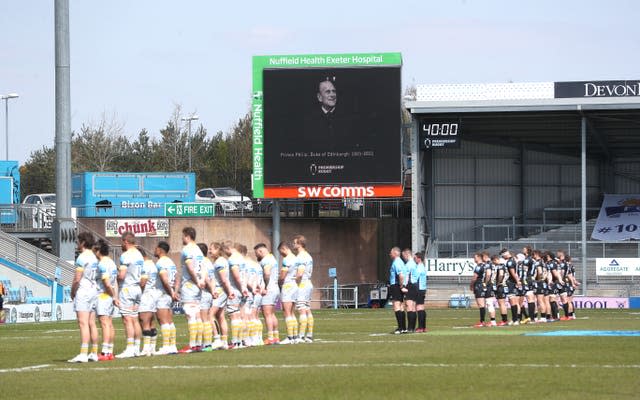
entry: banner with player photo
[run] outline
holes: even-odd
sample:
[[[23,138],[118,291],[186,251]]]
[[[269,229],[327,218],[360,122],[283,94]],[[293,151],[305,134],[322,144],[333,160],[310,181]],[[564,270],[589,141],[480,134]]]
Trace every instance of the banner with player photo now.
[[[618,195],[606,194],[601,207],[599,215],[592,233],[592,239],[596,240],[609,241],[640,240],[640,194],[630,194]]]

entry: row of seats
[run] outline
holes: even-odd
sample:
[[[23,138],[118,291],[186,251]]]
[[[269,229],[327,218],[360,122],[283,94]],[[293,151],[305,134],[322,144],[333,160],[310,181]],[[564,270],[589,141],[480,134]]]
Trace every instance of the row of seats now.
[[[51,303],[51,298],[48,296],[34,296],[32,290],[25,287],[24,288],[18,287],[12,287],[10,279],[0,275],[0,281],[6,289],[5,303],[22,303],[23,298],[26,304],[47,304]],[[63,293],[65,302],[71,302],[71,287],[64,287]]]

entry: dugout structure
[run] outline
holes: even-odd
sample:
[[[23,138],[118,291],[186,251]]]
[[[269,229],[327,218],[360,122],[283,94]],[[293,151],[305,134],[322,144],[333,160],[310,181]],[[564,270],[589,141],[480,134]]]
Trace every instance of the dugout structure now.
[[[405,99],[405,106],[412,116],[412,248],[426,250],[431,255],[460,256],[465,247],[467,252],[489,247],[490,243],[527,238],[555,224],[575,225],[576,229],[572,255],[581,272],[583,295],[593,280],[589,259],[606,255],[594,254],[592,250],[604,253],[606,245],[599,246],[590,241],[590,220],[596,216],[604,193],[640,193],[640,80],[621,81],[544,82],[536,83],[418,85],[415,98]],[[632,257],[640,257],[640,246],[636,246]]]

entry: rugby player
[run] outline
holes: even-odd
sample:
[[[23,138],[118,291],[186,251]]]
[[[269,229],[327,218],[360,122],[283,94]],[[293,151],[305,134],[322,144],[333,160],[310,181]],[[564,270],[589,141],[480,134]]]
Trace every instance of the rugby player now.
[[[523,319],[521,323],[535,322],[536,308],[536,304],[535,289],[536,291],[534,262],[532,255],[533,250],[529,246],[525,246],[523,249],[524,260],[522,262],[522,270],[526,277],[526,281],[524,287],[525,294],[527,302],[528,316]]]
[[[485,293],[486,295],[485,272],[484,264],[481,253],[474,253],[474,259],[475,265],[472,278],[470,284],[470,289],[474,294],[479,311],[480,318],[478,323],[474,325],[475,328],[485,327],[486,310]]]
[[[497,326],[495,315],[495,271],[492,264],[490,256],[488,252],[484,251],[482,255],[485,270],[484,277],[484,281],[486,289],[485,294],[485,302],[488,312],[489,310],[490,321],[489,326]]]
[[[209,256],[214,262],[214,276],[218,285],[216,289],[217,296],[214,296],[211,311],[215,321],[217,322],[219,335],[214,335],[214,342],[212,347],[215,349],[228,349],[228,325],[225,317],[225,313],[227,305],[227,299],[230,297],[234,299],[235,295],[230,284],[229,275],[229,265],[222,248],[222,242],[212,242],[209,247]]]
[[[138,317],[138,308],[140,304],[142,290],[141,289],[141,282],[143,270],[144,259],[136,247],[136,242],[135,235],[131,232],[124,232],[122,235],[122,248],[123,252],[120,258],[120,265],[118,273],[118,280],[120,282],[120,291],[119,295],[120,311],[124,325],[127,342],[127,346],[123,352],[115,356],[117,358],[127,358],[139,356],[140,343],[142,332]]]
[[[158,278],[155,285],[160,292],[156,302],[156,314],[161,330],[163,341],[162,346],[156,353],[157,355],[174,354],[178,352],[176,345],[176,328],[173,319],[173,302],[179,301],[179,296],[175,289],[177,270],[175,263],[168,256],[170,248],[169,243],[162,241],[157,244],[154,254],[157,259],[156,266],[158,273]]]
[[[254,248],[255,255],[261,266],[265,283],[262,292],[262,311],[267,329],[267,339],[264,344],[270,345],[275,344],[279,344],[278,320],[275,314],[275,306],[279,299],[280,295],[280,289],[278,283],[279,277],[278,262],[264,243],[259,243]]]
[[[236,250],[239,245],[235,245],[230,241],[224,241],[222,247],[223,251],[227,257],[230,271],[229,278],[230,286],[232,290],[227,299],[226,311],[229,316],[231,324],[231,346],[228,348],[236,349],[244,347],[241,335],[244,329],[241,310],[244,303],[244,299],[248,294],[246,283],[244,276],[245,262],[244,257]]]
[[[402,258],[405,263],[405,268],[406,274],[404,278],[404,285],[407,289],[406,296],[407,322],[407,333],[415,333],[415,329],[417,320],[416,306],[416,302],[418,294],[418,286],[417,288],[418,278],[416,269],[417,265],[413,258],[412,250],[407,248],[402,251]]]
[[[114,312],[114,308],[119,306],[118,298],[117,273],[118,273],[116,264],[109,256],[109,245],[104,239],[99,239],[93,247],[94,253],[99,260],[98,267],[99,280],[98,281],[98,295],[96,313],[100,322],[102,331],[102,350],[98,357],[98,361],[109,361],[114,360],[113,349],[115,334],[112,317]]]
[[[74,279],[71,288],[71,297],[74,303],[74,309],[77,315],[78,325],[80,330],[81,342],[80,352],[77,356],[67,361],[71,363],[85,363],[89,361],[98,361],[98,333],[95,321],[95,314],[97,303],[98,290],[96,282],[98,267],[98,261],[92,250],[94,243],[94,236],[89,232],[82,232],[78,234],[77,245],[77,249],[80,253],[75,262],[76,269]],[[89,353],[89,344],[90,340],[92,344],[91,350]]]
[[[548,285],[550,314],[547,318],[548,323],[559,319],[559,307],[557,301],[561,293],[564,292],[564,283],[561,278],[558,261],[557,261],[552,253],[548,251],[545,255],[546,264],[549,272],[547,281]]]
[[[545,296],[548,296],[547,285],[547,270],[540,250],[533,250],[532,254],[533,262],[532,267],[534,274],[534,289],[540,318],[534,318],[534,315],[530,315],[532,322],[546,322],[546,314],[547,312]]]
[[[248,256],[248,250],[246,246],[242,245],[240,251],[245,260],[245,268],[248,294],[244,309],[245,323],[246,328],[245,343],[248,346],[259,346],[264,345],[262,335],[263,329],[263,325],[259,317],[258,312],[261,306],[262,297],[263,281],[262,269],[258,263]]]
[[[404,285],[406,272],[405,271],[405,264],[401,257],[401,251],[399,247],[393,247],[390,251],[389,256],[392,261],[389,274],[390,294],[393,304],[393,308],[397,323],[397,328],[394,332],[394,334],[406,333],[406,323],[404,307],[403,303],[405,294],[408,291]]]
[[[281,242],[277,248],[282,258],[282,266],[279,279],[283,282],[281,291],[283,311],[287,330],[287,338],[282,341],[281,344],[296,344],[298,333],[298,324],[294,312],[294,307],[297,297],[298,287],[296,283],[296,256],[292,253],[290,248],[285,242]]]
[[[161,292],[157,287],[158,268],[152,259],[141,246],[137,246],[138,250],[143,257],[144,261],[143,266],[143,271],[140,286],[141,284],[142,294],[140,299],[139,314],[139,318],[142,330],[143,346],[141,353],[142,356],[149,356],[154,355],[156,351],[157,331],[154,325],[154,319],[157,309],[156,305]]]
[[[496,326],[504,326],[508,325],[508,316],[507,312],[506,299],[509,293],[508,288],[506,283],[507,277],[506,265],[500,262],[502,258],[497,255],[492,255],[491,260],[492,268],[494,272],[492,279],[492,285],[494,289],[496,299],[497,299],[501,316],[501,320]]]
[[[183,246],[181,257],[182,273],[180,277],[180,296],[187,319],[189,338],[189,344],[178,351],[184,353],[198,352],[202,350],[201,345],[203,329],[203,325],[200,313],[200,303],[202,290],[205,286],[202,267],[204,256],[202,252],[195,242],[196,236],[196,232],[194,228],[190,227],[185,227],[182,231]]]
[[[571,256],[565,256],[566,267],[566,271],[564,275],[565,285],[565,290],[567,294],[567,301],[569,313],[568,319],[572,320],[576,320],[575,314],[575,310],[573,302],[573,295],[576,289],[580,284],[575,277],[575,268],[571,262]]]
[[[418,328],[416,329],[416,333],[422,333],[426,332],[426,319],[425,300],[427,285],[427,275],[426,268],[424,264],[424,254],[418,251],[414,256],[414,260],[416,264],[416,275],[418,279],[418,288],[416,300],[416,307],[418,323]]]
[[[508,299],[511,309],[512,318],[511,325],[519,325],[521,316],[522,297],[524,294],[522,284],[518,272],[518,266],[515,258],[511,254],[507,248],[501,250],[500,254],[505,263],[505,267],[507,271],[507,279]]]
[[[204,272],[205,288],[201,291],[200,310],[200,314],[203,326],[202,341],[202,351],[208,352],[214,350],[212,346],[214,335],[219,336],[213,319],[212,310],[214,296],[217,298],[218,294],[216,291],[217,283],[214,274],[214,267],[213,262],[206,256],[203,259],[202,269]],[[208,246],[204,243],[198,243],[197,245],[203,254],[203,255],[208,255]]]
[[[293,249],[296,254],[296,281],[298,285],[298,292],[296,302],[296,307],[298,311],[300,327],[299,328],[299,340],[308,343],[313,343],[314,321],[310,304],[312,295],[313,287],[311,280],[313,269],[313,260],[307,249],[306,238],[302,235],[297,235],[292,239]]]

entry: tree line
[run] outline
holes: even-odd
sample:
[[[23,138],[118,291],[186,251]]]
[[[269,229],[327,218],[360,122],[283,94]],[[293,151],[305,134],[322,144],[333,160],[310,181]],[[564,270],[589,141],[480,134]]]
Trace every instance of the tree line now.
[[[181,107],[177,106],[164,128],[160,130],[159,137],[152,137],[146,129],[142,129],[135,138],[131,138],[124,134],[124,124],[118,121],[117,117],[103,114],[100,120],[83,124],[79,132],[73,132],[71,145],[72,151],[72,172],[173,172],[189,170],[189,147],[191,147],[192,171],[196,173],[198,188],[228,186],[234,187],[246,195],[250,195],[252,129],[250,112],[239,119],[227,133],[220,131],[210,136],[202,125],[193,125],[190,140],[186,123],[182,121],[183,114]],[[42,193],[55,192],[55,184],[56,154],[54,145],[45,145],[40,149],[32,152],[25,164],[20,167],[22,198],[31,193]]]

